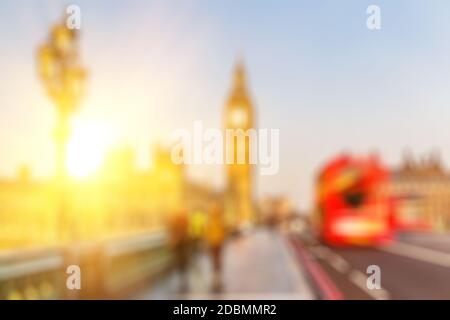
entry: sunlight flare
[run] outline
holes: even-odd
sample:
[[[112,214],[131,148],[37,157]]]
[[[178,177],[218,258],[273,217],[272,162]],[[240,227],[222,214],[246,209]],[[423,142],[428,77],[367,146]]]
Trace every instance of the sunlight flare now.
[[[113,131],[111,127],[104,123],[77,123],[74,127],[73,134],[68,144],[67,159],[67,167],[69,175],[76,178],[85,178],[94,174],[102,164],[104,160],[106,152],[111,146],[113,142]]]

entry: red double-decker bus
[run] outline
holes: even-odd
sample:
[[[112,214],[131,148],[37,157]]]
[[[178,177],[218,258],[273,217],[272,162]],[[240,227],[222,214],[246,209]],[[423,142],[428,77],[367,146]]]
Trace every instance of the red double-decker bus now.
[[[384,191],[389,178],[388,172],[375,156],[357,158],[345,155],[328,162],[320,172],[317,183],[316,197],[318,230],[323,241],[332,245],[377,245],[391,240],[393,234],[392,211],[392,203],[388,194]]]

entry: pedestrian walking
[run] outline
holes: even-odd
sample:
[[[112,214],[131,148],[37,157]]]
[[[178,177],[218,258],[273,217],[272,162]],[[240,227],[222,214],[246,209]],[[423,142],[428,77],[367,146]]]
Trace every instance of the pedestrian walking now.
[[[213,291],[220,291],[222,287],[222,278],[223,252],[224,244],[226,236],[226,230],[222,207],[217,203],[212,206],[210,211],[205,232],[205,235],[208,248],[212,265],[213,274],[212,283],[212,287]]]
[[[187,276],[187,271],[189,259],[189,235],[188,231],[189,223],[186,211],[184,210],[178,210],[170,217],[168,226],[169,230],[169,236],[170,246],[174,255],[175,267],[179,275],[180,283],[180,291],[183,292],[187,291],[189,287]]]

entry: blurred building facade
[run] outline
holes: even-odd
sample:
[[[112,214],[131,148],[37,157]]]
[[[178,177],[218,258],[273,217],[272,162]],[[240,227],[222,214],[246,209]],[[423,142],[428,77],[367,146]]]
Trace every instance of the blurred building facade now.
[[[125,146],[111,151],[107,157],[101,176],[103,196],[108,214],[108,224],[114,233],[119,232],[125,228],[137,231],[159,228],[164,224],[166,216],[181,205],[185,180],[183,166],[173,164],[170,157],[170,152],[159,146],[155,146],[153,150],[153,164],[150,170],[139,170],[136,166],[134,150],[129,147]]]
[[[450,173],[446,170],[437,153],[432,153],[420,159],[415,159],[412,155],[407,153],[404,156],[402,164],[391,171],[391,178],[388,192],[392,195],[395,202],[395,219],[397,224],[400,228],[418,230],[448,230],[450,227]]]
[[[276,196],[268,196],[264,197],[260,203],[260,207],[259,212],[261,221],[268,225],[276,225],[284,221],[286,221],[293,216],[294,212],[294,207],[291,199],[287,197],[282,195]]]
[[[253,191],[254,186],[253,181],[253,166],[250,162],[250,138],[247,134],[244,138],[245,143],[245,147],[237,136],[233,136],[231,143],[227,143],[225,147],[226,155],[233,154],[233,163],[226,163],[226,177],[227,181],[225,193],[225,213],[228,223],[232,226],[237,227],[253,223],[255,218]],[[255,127],[255,117],[253,105],[248,92],[245,69],[243,64],[240,60],[235,67],[232,88],[225,106],[224,121],[224,125],[225,131],[229,130],[245,132]],[[238,152],[245,152],[245,161],[242,163],[238,163]],[[242,147],[246,150],[238,149]]]
[[[126,145],[112,149],[107,155],[103,165],[95,176],[82,180],[71,179],[68,188],[67,207],[71,240],[86,241],[144,233],[161,229],[165,226],[167,215],[183,206],[189,213],[200,210],[206,211],[207,204],[214,200],[220,199],[222,195],[208,187],[191,181],[186,178],[184,166],[174,164],[171,160],[170,151],[158,146],[153,149],[153,164],[150,169],[140,170],[136,167],[134,150]],[[0,180],[0,248],[9,248],[60,244],[58,237],[58,198],[57,185],[51,180],[38,182],[31,179],[28,168],[19,169],[16,179]]]
[[[56,227],[57,223],[56,216],[56,207],[55,203],[51,201],[53,190],[50,183],[38,182],[28,178],[24,179],[21,171],[17,177],[13,179],[4,179],[0,181],[0,249],[11,248],[22,246],[32,243],[49,244],[53,242],[56,238]]]

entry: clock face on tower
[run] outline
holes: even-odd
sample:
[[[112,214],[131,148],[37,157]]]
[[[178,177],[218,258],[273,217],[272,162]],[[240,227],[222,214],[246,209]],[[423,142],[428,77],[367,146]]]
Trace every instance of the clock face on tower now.
[[[246,111],[243,107],[238,107],[232,111],[230,116],[231,124],[234,127],[246,127],[248,122],[248,115]]]

